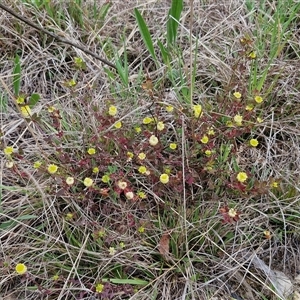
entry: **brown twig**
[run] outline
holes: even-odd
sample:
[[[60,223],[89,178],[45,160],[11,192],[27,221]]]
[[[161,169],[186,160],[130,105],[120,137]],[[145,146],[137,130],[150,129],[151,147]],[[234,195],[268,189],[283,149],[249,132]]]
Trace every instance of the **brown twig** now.
[[[0,8],[4,10],[18,19],[32,27],[39,31],[40,31],[48,35],[61,42],[69,45],[79,49],[84,52],[99,60],[103,63],[115,69],[117,69],[115,65],[105,59],[104,59],[87,49],[68,40],[62,38],[52,33],[37,25],[20,15],[15,12],[6,6],[0,3]]]

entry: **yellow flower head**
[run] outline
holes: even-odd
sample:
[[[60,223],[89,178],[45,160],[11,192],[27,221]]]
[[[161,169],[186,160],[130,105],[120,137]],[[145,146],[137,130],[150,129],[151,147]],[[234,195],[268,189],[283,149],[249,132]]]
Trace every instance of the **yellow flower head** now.
[[[104,174],[106,175],[103,175],[101,180],[102,180],[103,183],[108,183],[110,180],[110,176],[108,174]]]
[[[26,273],[27,272],[27,268],[25,264],[20,263],[16,265],[15,269],[17,273],[17,274],[21,275]]]
[[[169,175],[164,173],[160,175],[160,181],[161,183],[166,184],[169,182]]]
[[[140,199],[146,199],[147,197],[145,193],[146,192],[140,191],[139,192],[138,190],[137,195]]]
[[[110,247],[109,250],[109,255],[113,256],[116,252],[116,249],[114,247]]]
[[[215,132],[213,128],[212,127],[208,129],[207,134],[212,136],[215,135]]]
[[[96,291],[97,293],[101,293],[103,291],[104,287],[104,285],[100,283],[99,282],[96,286]]]
[[[83,184],[87,187],[91,187],[93,184],[93,180],[90,178],[86,177],[83,182]]]
[[[166,106],[166,111],[168,112],[172,112],[174,109],[175,108],[171,105],[167,105],[169,106]]]
[[[5,155],[10,156],[12,153],[13,155],[14,150],[13,147],[9,146],[8,146],[6,147],[5,147],[3,151],[4,151]]]
[[[39,161],[36,161],[35,163],[34,161],[33,168],[37,169],[43,164]]]
[[[209,140],[208,136],[206,135],[204,135],[201,139],[200,141],[204,144],[207,144]]]
[[[144,166],[140,166],[138,169],[139,173],[144,174],[148,173],[147,172],[147,168]]]
[[[263,98],[260,96],[255,96],[254,101],[255,99],[255,102],[259,104],[263,102]]]
[[[75,180],[74,179],[73,177],[67,177],[66,179],[66,183],[69,185],[73,185]]]
[[[136,133],[140,133],[142,129],[140,129],[142,128],[138,126],[134,128],[136,132]]]
[[[233,94],[236,99],[240,99],[242,95],[241,94],[241,93],[237,91],[238,92],[234,92]]]
[[[142,152],[138,154],[138,157],[140,160],[144,160],[146,158],[146,154]]]
[[[99,168],[98,167],[94,167],[92,171],[93,173],[97,174],[99,172]]]
[[[157,129],[160,131],[162,131],[165,127],[164,123],[160,121],[160,122],[157,123]]]
[[[275,181],[271,183],[271,186],[274,188],[278,188],[278,182]]]
[[[211,150],[206,150],[205,152],[206,156],[209,156],[207,157],[211,156],[212,152]]]
[[[248,56],[249,58],[254,59],[256,58],[256,52],[255,51],[251,51]]]
[[[48,109],[47,109],[49,113],[52,113],[57,109],[53,106],[49,106]]]
[[[138,229],[139,234],[140,233],[144,233],[145,231],[145,227],[144,226],[140,226]]]
[[[123,181],[118,181],[118,183],[117,184],[120,189],[124,190],[127,186],[127,182]]]
[[[194,115],[197,119],[198,118],[202,115],[202,106],[199,104],[193,106]]]
[[[253,104],[249,104],[247,105],[246,105],[245,109],[248,111],[252,111],[254,107]]]
[[[228,216],[233,218],[236,217],[237,213],[237,212],[234,208],[230,208],[228,212]]]
[[[25,99],[24,96],[18,96],[18,98],[16,100],[17,104],[24,104],[25,103]]]
[[[235,115],[234,118],[234,122],[239,126],[243,125],[242,124],[243,118],[241,115]]]
[[[120,129],[122,127],[122,123],[123,122],[119,121],[115,123],[114,126],[116,129]]]
[[[55,174],[57,171],[58,170],[58,166],[57,166],[54,164],[50,164],[47,169],[50,174]]]
[[[88,154],[90,155],[94,155],[96,153],[96,149],[94,148],[89,148],[87,151]]]
[[[134,198],[134,193],[131,191],[129,191],[125,193],[125,197],[129,200],[135,199]]]
[[[149,117],[145,117],[143,120],[143,124],[147,125],[148,124],[152,123],[153,122],[153,118]]]
[[[31,116],[31,110],[29,106],[27,105],[20,107],[20,110],[23,117],[27,118]]]
[[[262,123],[263,121],[263,119],[259,117],[256,118],[258,119],[256,119],[258,123]]]
[[[257,147],[257,146],[259,143],[257,139],[251,139],[249,142],[252,147]]]
[[[113,105],[112,104],[109,108],[108,114],[111,116],[115,116],[117,113],[117,107]]]
[[[244,172],[240,172],[236,175],[238,176],[236,177],[239,182],[244,183],[247,179],[248,177],[246,173]]]
[[[177,148],[177,144],[175,143],[170,143],[169,147],[171,148],[169,149],[175,150]]]
[[[152,146],[154,146],[158,144],[158,139],[155,135],[151,135],[151,137],[149,139],[149,144]]]

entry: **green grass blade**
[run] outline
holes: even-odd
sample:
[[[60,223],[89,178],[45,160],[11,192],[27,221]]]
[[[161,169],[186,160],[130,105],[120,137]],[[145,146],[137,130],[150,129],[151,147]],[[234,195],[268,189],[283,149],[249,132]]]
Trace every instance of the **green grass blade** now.
[[[167,40],[168,44],[173,45],[175,44],[176,39],[177,35],[178,23],[179,22],[181,13],[183,9],[183,0],[173,0],[172,3],[171,7],[169,11],[169,18],[167,24]]]
[[[147,49],[156,63],[157,59],[155,53],[153,44],[149,30],[142,16],[138,10],[138,9],[134,8],[136,9],[134,10],[138,26],[143,40]]]
[[[20,91],[21,75],[21,69],[20,58],[17,54],[14,60],[13,78],[13,85],[14,93],[17,97],[18,96]]]

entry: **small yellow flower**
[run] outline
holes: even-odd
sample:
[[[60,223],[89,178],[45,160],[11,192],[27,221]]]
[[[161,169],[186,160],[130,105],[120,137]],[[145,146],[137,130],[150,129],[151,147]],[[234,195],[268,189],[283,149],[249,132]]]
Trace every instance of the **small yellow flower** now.
[[[201,139],[200,141],[204,144],[207,144],[209,140],[208,136],[206,135],[204,135]]]
[[[157,129],[160,131],[162,131],[165,127],[164,123],[160,121],[160,122],[157,123]]]
[[[57,166],[54,164],[50,164],[47,169],[50,174],[55,174],[57,171],[58,170],[58,166]]]
[[[69,87],[72,87],[76,85],[77,84],[75,80],[76,79],[72,79],[68,81],[67,84]]]
[[[241,94],[241,93],[237,91],[238,92],[234,92],[233,94],[236,99],[240,99],[242,95]]]
[[[233,122],[229,120],[229,121],[226,122],[226,126],[229,127],[234,127],[234,126]]]
[[[252,111],[254,107],[253,104],[249,104],[247,105],[246,105],[245,109],[248,111]]]
[[[138,228],[138,232],[140,233],[144,233],[145,231],[145,227],[141,226]]]
[[[96,291],[97,293],[101,293],[103,291],[104,287],[104,285],[100,283],[99,282],[96,286]]]
[[[34,162],[33,167],[35,169],[41,168],[39,167],[43,164],[39,161],[35,161],[37,162]]]
[[[14,167],[14,162],[12,161],[7,161],[6,164],[6,168],[8,168],[9,169]]]
[[[122,127],[122,123],[123,122],[119,121],[115,123],[114,126],[116,129],[120,129]]]
[[[25,264],[20,263],[16,265],[15,269],[17,273],[17,274],[21,275],[26,273],[27,272],[27,268]]]
[[[88,154],[90,155],[94,155],[96,153],[96,149],[94,148],[89,148],[87,151]]]
[[[52,276],[52,280],[57,281],[59,279],[59,275],[57,274],[56,274]]]
[[[234,208],[230,208],[228,212],[228,216],[233,218],[236,217],[237,213],[237,212]]]
[[[48,109],[47,109],[49,113],[52,113],[57,109],[53,106],[49,106]]]
[[[147,197],[145,193],[146,192],[140,191],[139,192],[138,190],[137,195],[140,199],[146,199]]]
[[[111,116],[115,116],[117,113],[117,107],[113,105],[112,104],[109,108],[108,114]]]
[[[251,139],[249,142],[252,147],[257,147],[257,146],[259,143],[257,139]]]
[[[121,249],[125,248],[125,243],[124,242],[120,242],[119,244],[120,248],[123,248]]]
[[[255,96],[254,101],[255,99],[255,102],[259,104],[263,102],[263,98],[260,96]]]
[[[206,150],[205,152],[206,156],[209,156],[207,157],[211,156],[212,152],[211,150]]]
[[[146,158],[146,154],[142,152],[138,154],[138,157],[140,160],[144,160]]]
[[[161,174],[160,177],[160,182],[164,184],[167,184],[169,181],[169,175],[164,173],[165,174]]]
[[[10,146],[6,146],[8,147],[5,147],[3,151],[4,151],[5,155],[10,156],[12,153],[13,155],[14,149],[14,148]]]
[[[18,96],[18,98],[16,100],[17,104],[24,104],[25,103],[25,99],[24,96]]]
[[[118,181],[118,183],[117,184],[120,189],[124,190],[127,186],[127,182],[123,181]]]
[[[278,188],[278,182],[275,181],[271,183],[271,187],[276,188]]]
[[[152,146],[154,146],[158,144],[158,139],[155,135],[151,135],[151,137],[149,139],[149,144]]]
[[[153,123],[153,118],[149,117],[145,117],[143,120],[143,124],[145,124],[146,125],[151,123],[152,121]]]
[[[142,174],[146,174],[147,172],[147,168],[145,166],[141,166],[138,168],[138,172]]]
[[[103,183],[108,183],[110,180],[110,176],[108,174],[104,174],[106,175],[103,175],[101,179]]]
[[[27,105],[20,107],[20,109],[22,116],[26,118],[30,117],[31,113],[31,110],[29,106]]]
[[[86,177],[83,182],[83,184],[87,187],[91,187],[93,184],[93,180],[90,178]]]
[[[256,118],[258,119],[256,119],[258,123],[262,123],[263,121],[263,119],[259,117]]]
[[[128,160],[132,160],[132,159],[134,156],[135,155],[131,152],[127,152],[127,154]]]
[[[213,128],[212,127],[208,129],[207,134],[212,136],[215,135],[215,132]]]
[[[234,118],[234,122],[239,126],[243,125],[242,124],[243,118],[241,115],[235,115]]]
[[[172,112],[174,109],[175,108],[171,105],[167,105],[169,106],[165,106],[167,107],[165,108],[167,112]]]
[[[115,256],[116,251],[117,250],[113,247],[110,247],[109,250],[109,255],[113,256],[114,254]]]
[[[134,198],[134,193],[131,191],[129,191],[125,193],[125,197],[129,200],[135,199]]]
[[[66,179],[66,183],[69,185],[73,185],[75,180],[74,179],[73,177],[67,177]]]
[[[93,173],[95,174],[99,173],[99,168],[98,167],[94,167],[92,170]]]
[[[140,128],[142,127],[137,126],[136,128],[135,126],[135,131],[138,133],[140,133],[142,129]]]
[[[72,213],[67,213],[65,219],[68,221],[72,220],[74,216],[74,214]]]
[[[272,235],[271,237],[271,234],[269,230],[266,230],[262,233],[264,233],[266,239],[271,239]]]
[[[248,56],[249,58],[254,59],[256,58],[256,52],[255,51],[251,51]]]
[[[170,143],[169,148],[173,150],[177,149],[177,144],[175,143]]]
[[[244,183],[247,179],[248,177],[246,173],[244,172],[240,172],[236,175],[238,176],[236,177],[239,182]]]
[[[194,115],[197,119],[198,118],[202,115],[202,106],[199,104],[193,106]]]

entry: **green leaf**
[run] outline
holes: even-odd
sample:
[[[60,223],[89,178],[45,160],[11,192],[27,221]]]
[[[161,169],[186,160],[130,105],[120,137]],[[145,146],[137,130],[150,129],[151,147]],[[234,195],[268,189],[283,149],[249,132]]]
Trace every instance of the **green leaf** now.
[[[172,3],[171,7],[169,11],[169,18],[167,24],[167,38],[168,44],[173,45],[175,44],[177,35],[178,23],[179,22],[181,13],[183,9],[183,0],[173,0]]]
[[[160,40],[158,40],[158,45],[160,49],[162,58],[164,63],[164,64],[168,65],[170,60],[169,57],[169,53]]]
[[[14,60],[13,78],[13,87],[15,96],[18,96],[20,91],[21,73],[21,69],[20,58],[17,54]]]
[[[135,8],[134,10],[138,26],[143,40],[145,44],[147,49],[151,55],[154,60],[157,61],[157,59],[155,53],[153,44],[149,30],[142,16],[138,10],[138,9]]]
[[[144,280],[138,279],[119,279],[113,278],[115,279],[102,279],[103,282],[109,282],[117,284],[123,284],[140,285],[147,285],[148,283],[149,282]]]
[[[99,17],[101,21],[104,21],[107,14],[109,10],[109,8],[113,5],[109,2],[101,6],[99,13]]]
[[[28,102],[28,106],[29,104],[30,108],[33,108],[35,105],[40,99],[40,95],[35,93],[33,93],[30,97],[29,101]]]

